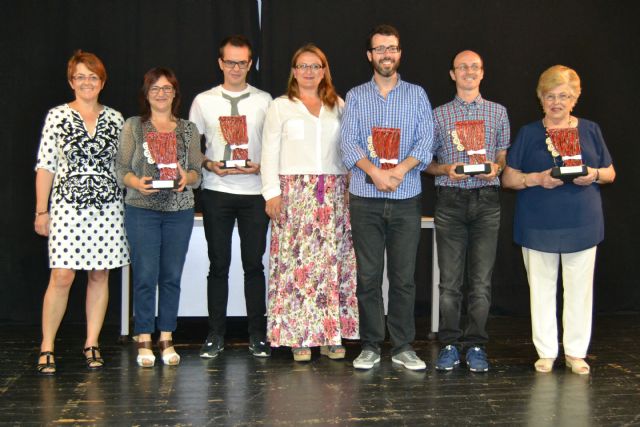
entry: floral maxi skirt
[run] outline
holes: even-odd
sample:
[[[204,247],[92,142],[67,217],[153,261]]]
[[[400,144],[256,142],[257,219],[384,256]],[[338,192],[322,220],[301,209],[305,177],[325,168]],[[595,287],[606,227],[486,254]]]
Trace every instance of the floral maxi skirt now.
[[[345,175],[287,175],[280,177],[281,183],[283,211],[278,221],[272,223],[268,295],[268,314],[267,337],[272,346],[309,347],[341,344],[341,338],[358,339],[358,306],[356,294],[356,262],[352,243],[347,194],[347,180]]]

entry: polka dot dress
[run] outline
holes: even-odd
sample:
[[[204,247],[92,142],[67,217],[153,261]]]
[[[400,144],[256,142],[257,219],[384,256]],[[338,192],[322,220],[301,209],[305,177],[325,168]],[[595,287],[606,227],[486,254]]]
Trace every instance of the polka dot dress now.
[[[90,135],[79,113],[65,104],[50,110],[45,121],[41,139],[36,169],[47,169],[55,175],[50,199],[49,259],[51,268],[65,268],[77,270],[111,269],[130,263],[128,246],[123,221],[124,212],[122,191],[117,185],[114,173],[114,161],[118,146],[118,136],[123,124],[121,113],[107,107],[99,114],[95,135]]]

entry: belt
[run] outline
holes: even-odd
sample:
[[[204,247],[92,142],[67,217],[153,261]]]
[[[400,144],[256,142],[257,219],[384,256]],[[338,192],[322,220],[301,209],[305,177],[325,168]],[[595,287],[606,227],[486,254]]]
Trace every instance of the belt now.
[[[469,189],[457,187],[445,186],[436,186],[436,193],[469,193],[492,192],[498,192],[500,187],[491,185],[492,186],[487,186]]]

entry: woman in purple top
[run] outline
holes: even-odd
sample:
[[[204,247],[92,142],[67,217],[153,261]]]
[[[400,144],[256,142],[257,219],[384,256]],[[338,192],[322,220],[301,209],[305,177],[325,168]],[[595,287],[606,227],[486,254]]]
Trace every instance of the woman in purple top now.
[[[538,83],[537,94],[544,110],[544,118],[521,128],[508,155],[503,180],[504,187],[518,190],[514,226],[514,241],[521,246],[530,288],[533,341],[539,356],[534,368],[540,372],[550,372],[558,353],[558,337],[556,315],[556,295],[558,268],[562,262],[562,279],[564,291],[563,326],[563,345],[566,364],[575,374],[589,374],[590,368],[584,360],[591,336],[593,281],[596,247],[604,239],[604,229],[600,185],[613,182],[616,176],[612,161],[599,127],[596,123],[570,115],[581,92],[579,77],[575,71],[565,66],[556,65],[543,72]],[[586,175],[561,179],[552,177],[552,168],[580,163],[586,166]],[[568,150],[572,142],[576,149]]]

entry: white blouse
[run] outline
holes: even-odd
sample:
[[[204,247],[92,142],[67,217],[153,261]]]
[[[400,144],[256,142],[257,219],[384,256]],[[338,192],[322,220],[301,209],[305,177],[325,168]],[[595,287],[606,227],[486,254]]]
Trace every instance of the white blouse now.
[[[322,106],[318,118],[311,114],[303,103],[297,99],[291,102],[286,95],[274,100],[268,109],[262,135],[262,155],[261,159],[262,193],[263,197],[268,200],[281,194],[279,175],[320,175],[324,174],[345,175],[347,171],[342,161],[340,149],[340,122],[345,102],[341,98],[333,109]]]

